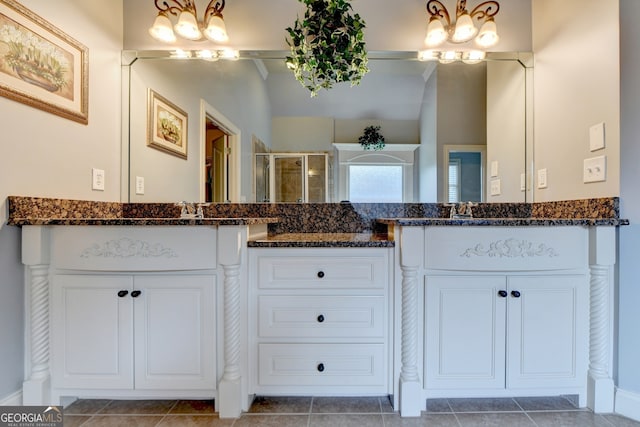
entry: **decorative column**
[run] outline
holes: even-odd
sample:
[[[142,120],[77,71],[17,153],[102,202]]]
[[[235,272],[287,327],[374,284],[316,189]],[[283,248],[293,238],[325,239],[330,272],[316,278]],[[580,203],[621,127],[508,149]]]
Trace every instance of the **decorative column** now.
[[[400,265],[402,276],[401,360],[400,381],[400,413],[402,417],[418,417],[426,406],[423,397],[423,388],[420,380],[417,361],[418,357],[418,308],[421,303],[418,299],[418,273],[422,264],[422,259],[424,252],[423,227],[401,227],[400,234]]]
[[[590,333],[589,368],[587,390],[587,406],[597,413],[608,413],[614,411],[615,385],[612,377],[613,355],[613,285],[613,270],[616,260],[616,236],[614,227],[591,227],[589,234],[590,295]]]
[[[218,230],[218,249],[219,263],[222,267],[224,274],[224,356],[224,372],[218,387],[218,394],[217,405],[220,418],[240,418],[242,407],[242,373],[240,361],[241,343],[241,292],[240,273],[242,238],[242,229],[238,226],[221,226]]]
[[[23,405],[50,405],[50,395],[49,326],[49,231],[45,226],[23,226],[22,231],[22,262],[26,267],[25,297],[29,299],[26,304],[27,316],[27,324],[25,330],[25,341],[26,345],[25,358],[27,362],[27,372],[23,386]]]

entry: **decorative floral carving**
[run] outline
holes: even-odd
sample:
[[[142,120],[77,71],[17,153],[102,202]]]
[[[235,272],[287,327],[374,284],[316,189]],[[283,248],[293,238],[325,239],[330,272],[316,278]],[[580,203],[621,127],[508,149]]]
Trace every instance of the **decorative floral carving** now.
[[[164,247],[160,244],[152,244],[148,242],[139,240],[134,240],[127,238],[107,241],[101,245],[95,244],[82,252],[81,257],[86,258],[90,257],[121,258],[140,257],[145,258],[156,257],[161,257],[172,258],[178,256],[172,249]]]
[[[501,258],[505,257],[510,258],[541,257],[545,256],[550,257],[554,257],[558,256],[556,250],[544,244],[537,245],[532,242],[525,240],[520,240],[513,238],[495,241],[489,244],[489,248],[485,248],[483,244],[478,244],[473,247],[468,249],[459,256],[469,258],[473,255],[478,256],[482,256],[497,257]]]

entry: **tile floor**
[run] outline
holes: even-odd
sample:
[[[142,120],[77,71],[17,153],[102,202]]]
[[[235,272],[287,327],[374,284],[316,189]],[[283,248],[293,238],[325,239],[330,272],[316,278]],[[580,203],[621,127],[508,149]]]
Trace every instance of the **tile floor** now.
[[[197,426],[226,426],[239,427],[258,426],[281,427],[381,427],[403,426],[462,427],[468,426],[515,427],[523,426],[536,427],[640,427],[640,423],[617,415],[609,414],[594,414],[588,410],[576,408],[570,400],[562,397],[543,398],[457,399],[435,399],[427,401],[427,410],[418,418],[401,418],[392,408],[386,397],[364,397],[354,398],[332,397],[257,397],[249,412],[236,419],[219,419],[211,401],[175,400],[78,400],[64,410],[64,425],[90,427],[134,426],[138,427]]]

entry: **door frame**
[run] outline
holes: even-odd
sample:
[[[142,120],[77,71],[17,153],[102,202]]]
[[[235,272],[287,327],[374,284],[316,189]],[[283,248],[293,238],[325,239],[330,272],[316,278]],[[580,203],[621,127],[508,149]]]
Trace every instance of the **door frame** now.
[[[207,117],[217,126],[223,130],[228,136],[230,153],[229,156],[229,173],[227,174],[229,181],[225,189],[228,188],[228,194],[226,194],[226,200],[236,203],[240,202],[241,174],[241,130],[230,120],[203,99],[201,99],[200,112],[200,133],[199,192],[201,201],[206,200],[206,178],[205,174],[206,170],[206,125]]]

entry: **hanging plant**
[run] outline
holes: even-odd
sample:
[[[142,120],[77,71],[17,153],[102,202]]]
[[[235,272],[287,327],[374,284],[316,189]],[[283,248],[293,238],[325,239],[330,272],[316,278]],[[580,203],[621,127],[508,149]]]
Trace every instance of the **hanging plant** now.
[[[350,82],[352,86],[359,84],[362,78],[369,70],[364,38],[365,23],[358,14],[351,14],[352,7],[348,0],[299,0],[307,5],[303,21],[297,18],[293,27],[285,28],[291,38],[287,40],[292,55],[286,58],[287,66],[293,70],[296,79],[311,92],[312,97],[316,96],[319,89],[329,89],[337,82]]]
[[[379,133],[380,126],[369,126],[364,128],[364,133],[359,138],[359,142],[365,150],[382,150],[385,146],[385,140],[384,136]]]

